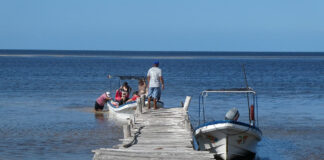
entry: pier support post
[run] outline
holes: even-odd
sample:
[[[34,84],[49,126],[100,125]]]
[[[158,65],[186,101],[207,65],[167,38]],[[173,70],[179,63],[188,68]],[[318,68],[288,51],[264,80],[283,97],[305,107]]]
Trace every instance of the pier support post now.
[[[142,114],[142,102],[141,98],[137,98],[137,112],[138,114]]]
[[[191,96],[186,96],[186,97],[183,108],[184,111],[187,112],[190,104],[191,98]]]
[[[141,108],[143,109],[145,106],[145,95],[141,95],[140,100],[141,98]]]
[[[136,123],[135,114],[134,114],[132,118],[133,118],[133,122],[132,120],[133,124],[132,129],[134,127]]]
[[[127,118],[128,126],[129,124],[132,129],[133,127],[133,120],[131,118]]]
[[[124,139],[131,137],[131,133],[130,126],[129,124],[125,124],[124,126],[123,124],[123,129]]]

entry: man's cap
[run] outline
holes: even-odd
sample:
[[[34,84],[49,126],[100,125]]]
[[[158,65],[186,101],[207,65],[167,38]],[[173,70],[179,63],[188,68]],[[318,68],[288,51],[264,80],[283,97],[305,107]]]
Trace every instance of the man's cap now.
[[[157,60],[153,62],[155,63],[154,64],[158,65],[159,63],[159,61]]]

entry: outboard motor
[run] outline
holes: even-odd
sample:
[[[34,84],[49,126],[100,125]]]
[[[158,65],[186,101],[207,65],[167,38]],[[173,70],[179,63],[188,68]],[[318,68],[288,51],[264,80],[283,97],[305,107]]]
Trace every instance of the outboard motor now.
[[[225,120],[228,120],[237,121],[240,115],[238,109],[234,107],[235,108],[230,109],[226,114],[225,116]]]

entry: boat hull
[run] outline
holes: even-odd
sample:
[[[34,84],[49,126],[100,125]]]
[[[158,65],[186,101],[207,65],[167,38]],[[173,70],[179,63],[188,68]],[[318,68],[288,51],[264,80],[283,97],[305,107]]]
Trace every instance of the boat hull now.
[[[137,102],[135,101],[133,102],[129,102],[125,104],[120,106],[117,108],[112,104],[109,102],[107,102],[107,106],[110,112],[115,113],[130,114],[134,114],[137,107]],[[159,108],[163,108],[164,106],[163,102],[159,102],[161,101],[157,102],[157,107]],[[145,101],[145,107],[147,107],[148,103],[149,102]],[[151,102],[151,106],[153,107],[153,102]]]
[[[108,108],[111,113],[117,113],[130,114],[134,114],[137,107],[137,105],[136,101],[128,103],[127,103],[118,107],[118,108],[114,106],[114,105],[109,102],[107,102],[107,104]]]
[[[219,121],[217,122],[208,124],[197,128],[194,133],[194,137],[198,144],[200,150],[205,150],[210,152],[215,153],[215,157],[226,160],[237,159],[242,159],[251,157],[255,157],[256,149],[257,144],[261,139],[262,132],[258,128],[250,126],[247,124],[240,123],[227,121]]]

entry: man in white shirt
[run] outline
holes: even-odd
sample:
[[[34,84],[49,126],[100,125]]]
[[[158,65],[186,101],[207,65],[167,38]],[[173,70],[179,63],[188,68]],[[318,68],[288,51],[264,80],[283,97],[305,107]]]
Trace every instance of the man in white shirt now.
[[[162,71],[159,67],[159,61],[155,61],[152,68],[150,68],[147,74],[147,79],[149,88],[148,93],[148,109],[150,109],[150,107],[151,99],[153,98],[154,105],[154,109],[157,109],[157,105],[156,104],[159,99],[160,99],[161,94],[160,83],[163,90],[164,88],[164,81],[162,75]]]

